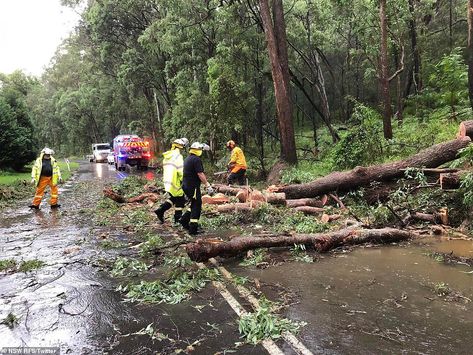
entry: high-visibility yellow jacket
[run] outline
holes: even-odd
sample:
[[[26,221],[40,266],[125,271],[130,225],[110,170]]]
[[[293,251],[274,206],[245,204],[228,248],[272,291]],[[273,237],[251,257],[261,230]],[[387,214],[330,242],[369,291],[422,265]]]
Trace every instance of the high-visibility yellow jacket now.
[[[39,182],[41,174],[42,166],[42,161],[44,153],[41,153],[39,158],[37,158],[33,165],[31,177],[35,179],[35,186],[37,186]],[[51,163],[53,171],[52,178],[52,182],[53,186],[57,185],[59,180],[61,176],[60,170],[56,160],[52,156],[51,158]]]
[[[172,149],[163,153],[164,160],[163,161],[163,179],[165,190],[173,196],[177,197],[185,195],[182,189],[183,169],[183,157],[180,152],[180,150],[176,148],[177,149]]]
[[[234,147],[232,150],[229,165],[232,167],[231,172],[234,173],[238,172],[241,169],[245,169],[246,171],[247,167],[246,160],[242,150],[238,147]]]

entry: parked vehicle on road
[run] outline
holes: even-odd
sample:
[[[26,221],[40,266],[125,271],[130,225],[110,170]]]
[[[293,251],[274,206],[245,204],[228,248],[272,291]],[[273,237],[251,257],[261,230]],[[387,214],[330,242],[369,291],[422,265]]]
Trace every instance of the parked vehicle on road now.
[[[137,135],[119,135],[114,138],[113,143],[114,162],[116,170],[125,170],[126,165],[135,166],[139,169],[147,170],[151,156],[149,147],[149,143],[145,141]]]
[[[107,157],[111,150],[110,147],[109,143],[95,143],[97,144],[92,144],[92,161],[97,162],[95,163],[101,162],[105,162],[107,161]]]
[[[110,152],[107,157],[107,162],[108,164],[113,165],[114,163],[114,153],[112,152]]]

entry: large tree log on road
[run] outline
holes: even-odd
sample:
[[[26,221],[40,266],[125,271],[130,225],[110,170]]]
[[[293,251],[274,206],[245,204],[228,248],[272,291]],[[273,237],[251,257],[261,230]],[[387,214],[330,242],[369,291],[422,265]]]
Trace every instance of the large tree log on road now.
[[[455,159],[459,150],[467,146],[472,140],[468,137],[464,137],[458,139],[435,145],[424,150],[404,160],[366,167],[357,167],[352,170],[344,172],[334,172],[324,177],[318,179],[310,183],[282,186],[278,191],[285,192],[288,199],[295,199],[313,197],[332,191],[347,191],[358,187],[367,185],[374,181],[384,181],[403,177],[402,169],[410,167],[424,168],[433,168]]]
[[[298,234],[291,236],[264,237],[253,236],[239,237],[226,241],[199,239],[192,243],[186,244],[186,250],[191,260],[201,262],[217,256],[230,257],[252,249],[274,247],[292,247],[296,244],[303,244],[308,247],[312,247],[319,252],[326,252],[334,248],[344,245],[352,245],[366,243],[392,243],[407,240],[415,235],[410,232],[392,228],[374,229],[366,229],[348,228],[334,232],[315,234]]]

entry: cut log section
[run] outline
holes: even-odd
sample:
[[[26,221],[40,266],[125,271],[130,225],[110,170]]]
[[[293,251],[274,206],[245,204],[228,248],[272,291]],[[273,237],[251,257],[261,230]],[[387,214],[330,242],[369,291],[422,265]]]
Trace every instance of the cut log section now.
[[[376,229],[366,229],[348,228],[334,232],[315,234],[298,234],[291,236],[260,237],[254,236],[236,237],[229,241],[220,241],[213,239],[209,241],[205,239],[199,239],[192,243],[186,244],[186,250],[191,260],[199,262],[206,261],[213,257],[219,256],[226,257],[234,256],[252,249],[275,247],[292,247],[296,244],[303,244],[308,247],[312,247],[319,252],[326,252],[334,248],[344,245],[351,245],[367,243],[391,243],[403,241],[411,238],[415,235],[410,232],[402,230],[390,228]]]
[[[253,210],[255,208],[261,206],[262,202],[258,201],[253,201],[250,203],[251,202],[245,203],[236,203],[219,205],[217,209],[217,211],[221,213],[242,212],[249,212]]]
[[[459,127],[459,131],[457,136],[458,138],[467,137],[471,138],[473,141],[473,120],[468,120],[470,121],[464,121],[460,123]]]
[[[286,197],[285,193],[277,193],[265,191],[263,193],[267,203],[269,203],[275,205],[286,205]]]
[[[285,192],[288,199],[296,199],[313,197],[333,191],[346,191],[367,185],[374,181],[384,181],[403,177],[403,173],[401,169],[405,169],[409,167],[426,168],[434,168],[455,159],[459,150],[467,146],[471,141],[470,137],[464,137],[462,138],[438,144],[428,148],[404,160],[366,167],[357,167],[352,170],[344,172],[334,172],[326,176],[309,183],[284,186],[280,188],[279,192]]]
[[[230,202],[228,197],[221,193],[219,193],[213,196],[206,195],[202,196],[202,203],[205,204],[211,204],[216,205],[225,204]]]
[[[325,194],[321,199],[311,198],[305,198],[289,200],[286,200],[286,206],[290,208],[294,208],[302,206],[308,206],[322,208],[327,202],[327,197]]]
[[[457,189],[459,188],[461,183],[461,179],[469,172],[467,171],[459,171],[454,173],[450,173],[440,174],[439,180],[441,189],[445,190],[446,189]]]

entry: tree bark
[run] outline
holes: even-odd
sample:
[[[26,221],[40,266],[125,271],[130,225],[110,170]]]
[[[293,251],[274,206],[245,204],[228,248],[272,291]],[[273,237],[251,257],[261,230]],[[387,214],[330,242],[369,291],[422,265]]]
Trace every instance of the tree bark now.
[[[286,206],[290,208],[294,208],[304,206],[308,206],[321,208],[325,205],[326,201],[325,202],[321,199],[311,198],[300,198],[302,199],[298,199],[286,200]]]
[[[282,0],[273,0],[273,21],[272,21],[268,3],[268,0],[260,0],[260,11],[266,39],[271,67],[274,87],[281,146],[281,159],[291,165],[297,163],[297,159],[292,115],[293,111],[290,95],[290,87],[287,48],[286,31],[284,17]]]
[[[388,46],[387,41],[388,37],[387,28],[386,5],[386,0],[380,0],[379,12],[381,36],[380,55],[380,72],[379,79],[381,92],[381,96],[383,100],[383,130],[385,139],[392,139],[393,136],[391,118],[392,120],[392,112],[390,95],[388,71]]]
[[[332,191],[347,191],[358,187],[367,185],[373,181],[385,181],[402,177],[404,174],[401,169],[405,169],[409,167],[426,168],[433,168],[455,159],[459,150],[467,146],[472,141],[468,136],[462,138],[438,144],[428,148],[404,160],[366,167],[357,167],[353,170],[342,172],[334,172],[326,176],[309,183],[284,186],[280,187],[278,191],[286,193],[286,198],[291,199],[295,199],[313,197]]]
[[[199,239],[192,243],[186,244],[186,250],[191,260],[201,262],[206,261],[213,257],[219,256],[226,257],[234,256],[252,249],[274,247],[292,247],[296,244],[303,244],[309,247],[313,247],[317,252],[326,252],[334,248],[344,245],[354,245],[366,243],[390,243],[404,241],[414,237],[414,234],[410,232],[392,228],[374,229],[368,229],[348,228],[334,232],[315,234],[298,234],[291,236],[264,237],[252,236],[238,237],[228,241],[222,241]]]
[[[473,0],[468,0],[468,43],[467,47],[468,59],[468,81],[469,95],[470,105],[473,110]]]
[[[415,0],[409,0],[409,9],[411,17],[409,21],[409,29],[411,41],[411,47],[413,58],[413,62],[412,77],[414,84],[414,91],[417,95],[422,89],[422,83],[420,71],[421,71],[421,62],[420,55],[417,42],[417,24],[415,10]]]
[[[442,209],[432,214],[417,212],[413,212],[407,217],[403,220],[404,225],[406,225],[413,221],[429,222],[430,223],[437,224],[448,225],[448,212],[446,209]]]

